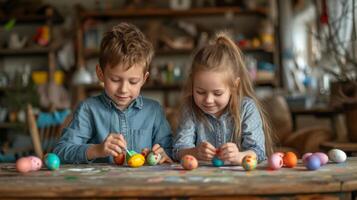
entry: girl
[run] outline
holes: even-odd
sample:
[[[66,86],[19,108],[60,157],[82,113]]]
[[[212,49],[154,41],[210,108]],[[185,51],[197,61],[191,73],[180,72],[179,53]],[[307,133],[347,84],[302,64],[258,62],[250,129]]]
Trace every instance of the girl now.
[[[240,165],[244,156],[248,155],[255,156],[259,162],[263,161],[272,151],[272,144],[270,136],[270,129],[260,104],[255,96],[253,86],[246,68],[244,64],[240,50],[230,38],[225,33],[219,33],[212,43],[199,49],[194,56],[187,83],[184,89],[183,102],[183,107],[176,135],[174,141],[174,155],[175,159],[180,160],[183,155],[190,154],[201,160],[210,160],[215,156],[224,161],[236,165]]]

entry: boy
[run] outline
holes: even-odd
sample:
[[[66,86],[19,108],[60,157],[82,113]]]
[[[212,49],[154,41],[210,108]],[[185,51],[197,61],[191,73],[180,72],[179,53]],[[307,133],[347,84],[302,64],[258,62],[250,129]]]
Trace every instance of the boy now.
[[[60,157],[62,162],[69,163],[113,162],[112,157],[117,155],[126,149],[139,152],[146,148],[151,149],[154,153],[163,155],[160,163],[172,161],[168,155],[171,155],[172,139],[171,131],[162,109],[158,102],[145,98],[140,95],[140,90],[149,75],[148,70],[154,52],[152,44],[148,41],[140,30],[133,25],[125,23],[120,23],[105,34],[101,42],[99,60],[99,65],[95,66],[98,79],[104,83],[104,91],[101,95],[89,98],[81,103],[74,114],[73,119],[69,126],[63,130],[63,135],[53,151]]]

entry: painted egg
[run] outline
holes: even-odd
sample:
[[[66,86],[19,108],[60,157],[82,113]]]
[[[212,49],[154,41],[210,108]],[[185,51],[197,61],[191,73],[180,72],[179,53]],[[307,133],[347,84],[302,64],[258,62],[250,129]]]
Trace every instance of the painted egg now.
[[[218,167],[223,166],[224,165],[224,161],[223,161],[217,157],[215,156],[212,160],[212,162],[213,166]]]
[[[52,170],[56,170],[59,169],[60,165],[60,160],[58,156],[56,154],[52,153],[49,153],[44,156],[44,162],[48,169]]]
[[[32,164],[31,160],[27,157],[23,157],[19,159],[16,162],[16,170],[19,172],[24,173],[28,172],[32,170]]]
[[[117,157],[116,155],[114,158],[114,162],[118,165],[123,165],[125,160],[125,154],[123,153],[119,153]]]
[[[268,165],[270,169],[275,170],[280,169],[283,165],[283,159],[281,154],[279,153],[275,153],[271,155],[268,159]]]
[[[328,156],[331,161],[339,163],[344,162],[346,161],[347,157],[346,153],[343,151],[339,149],[332,149],[328,152]]]
[[[315,152],[317,153],[312,154],[318,156],[320,160],[321,164],[322,165],[323,165],[327,164],[329,159],[328,160],[328,156],[324,153],[320,152]]]
[[[126,160],[127,164],[128,162],[131,157],[132,156],[138,154],[137,152],[133,150],[129,150],[129,153],[127,151],[126,156]],[[130,155],[128,154],[130,153]]]
[[[127,163],[128,163],[129,166],[134,168],[138,167],[142,167],[140,166],[144,165],[145,161],[145,157],[141,154],[136,154],[132,156],[131,156]]]
[[[154,152],[150,152],[147,157],[147,159],[146,159],[148,164],[154,166],[152,165],[157,165],[161,159],[161,154],[155,154]]]
[[[302,159],[302,161],[305,165],[306,163],[306,159],[310,156],[314,154],[310,152],[307,153],[303,154]]]
[[[292,152],[286,152],[284,155],[283,160],[283,164],[285,167],[292,168],[296,166],[297,164],[298,159],[297,158],[296,154]]]
[[[244,157],[242,161],[242,165],[243,167],[246,171],[250,171],[255,169],[257,165],[257,160],[255,156],[248,155]]]
[[[41,169],[42,165],[42,160],[39,158],[35,156],[28,156],[29,160],[30,159],[32,166],[31,170],[33,171],[37,171],[37,170]]]
[[[197,168],[198,166],[198,162],[196,158],[194,156],[190,155],[185,155],[181,160],[181,164],[183,168],[187,170],[191,170]]]
[[[147,157],[150,152],[151,151],[147,148],[143,148],[145,149],[142,149],[141,153],[146,159]]]
[[[312,155],[306,158],[306,160],[305,165],[308,170],[315,170],[319,168],[320,168],[321,164],[320,158],[319,157],[315,155]]]

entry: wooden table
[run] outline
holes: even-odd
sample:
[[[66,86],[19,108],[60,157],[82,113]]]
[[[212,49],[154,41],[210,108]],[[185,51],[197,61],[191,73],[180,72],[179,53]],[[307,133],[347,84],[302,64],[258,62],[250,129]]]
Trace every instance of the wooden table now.
[[[202,166],[192,171],[185,171],[178,165],[145,166],[140,168],[131,168],[105,164],[77,165],[62,165],[58,171],[51,171],[44,169],[39,171],[22,174],[15,171],[14,164],[0,164],[0,199],[13,199],[22,198],[37,199],[64,198],[107,199],[112,198],[139,199],[151,199],[155,198],[166,199],[174,198],[185,199],[232,199],[239,197],[246,199],[351,199],[356,198],[357,184],[357,156],[341,164],[330,163],[315,171],[308,171],[300,164],[296,167],[291,169],[285,168],[275,171],[267,170],[264,162],[256,170],[249,172],[244,171],[241,167],[227,167],[217,168],[209,166]]]

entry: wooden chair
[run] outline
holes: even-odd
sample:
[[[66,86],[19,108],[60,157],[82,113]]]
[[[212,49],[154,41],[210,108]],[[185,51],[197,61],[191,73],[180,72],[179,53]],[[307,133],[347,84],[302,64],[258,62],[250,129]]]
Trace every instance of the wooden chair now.
[[[300,155],[301,155],[307,152],[313,152],[322,151],[320,145],[324,142],[332,140],[333,134],[329,128],[321,126],[306,127],[293,131],[293,126],[291,114],[287,103],[284,97],[279,95],[275,95],[270,97],[263,99],[263,104],[264,108],[267,113],[272,125],[273,133],[276,139],[276,146],[275,151],[292,151]]]
[[[63,123],[59,124],[54,124],[42,127],[38,127],[38,125],[36,121],[36,117],[33,112],[32,106],[28,104],[27,109],[27,115],[29,131],[31,136],[34,148],[35,153],[39,158],[43,158],[43,156],[47,153],[51,152],[54,146],[59,139],[61,135],[62,129],[66,126],[67,126],[71,118],[70,115],[67,116]]]

